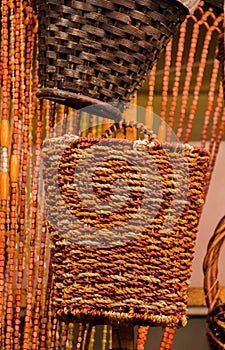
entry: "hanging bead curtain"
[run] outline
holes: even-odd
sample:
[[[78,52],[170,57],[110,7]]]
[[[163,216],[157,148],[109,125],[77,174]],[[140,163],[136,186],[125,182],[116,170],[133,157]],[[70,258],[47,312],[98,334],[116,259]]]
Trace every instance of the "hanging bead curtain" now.
[[[34,349],[44,350],[49,349],[82,349],[89,350],[94,349],[96,339],[102,338],[102,348],[112,348],[109,326],[102,328],[60,322],[54,316],[51,304],[51,263],[49,255],[49,239],[44,216],[44,209],[41,203],[41,190],[38,186],[40,163],[40,149],[44,137],[62,134],[64,125],[68,122],[67,115],[73,113],[73,125],[66,126],[75,132],[89,128],[89,133],[96,137],[102,133],[101,126],[96,131],[95,120],[90,119],[87,126],[87,118],[77,112],[51,102],[39,102],[36,97],[38,86],[38,70],[37,51],[38,43],[37,30],[38,26],[36,9],[32,1],[24,2],[17,0],[1,0],[1,45],[0,76],[1,164],[0,249],[0,348],[4,350],[19,349],[23,350]],[[189,142],[195,121],[196,112],[206,65],[209,46],[221,30],[222,16],[216,16],[211,9],[204,12],[202,2],[199,9],[182,24],[177,39],[176,59],[174,81],[170,81],[171,77],[170,62],[172,58],[171,54],[176,41],[168,45],[166,50],[162,90],[161,116],[175,132],[178,139]],[[220,74],[218,61],[214,59],[208,85],[208,102],[204,112],[204,122],[202,126],[202,146],[206,145],[207,136],[209,140],[209,149],[212,154],[210,166],[210,175],[214,167],[220,143],[224,134],[225,120],[222,85],[217,89]],[[195,81],[193,95],[189,93],[193,70],[196,65],[195,57],[201,28],[205,29],[205,37],[201,50],[201,59],[199,63]],[[150,72],[149,94],[147,110],[149,116],[154,108],[154,83],[159,71],[157,67]],[[136,350],[142,350],[149,330],[144,327],[139,330]],[[160,349],[170,349],[165,345],[166,339],[172,339],[173,334],[169,331],[163,338]],[[191,28],[191,36],[190,47],[185,51],[187,28]],[[180,91],[182,96],[179,108],[177,102]],[[183,69],[183,56],[188,57]],[[169,101],[169,88],[173,92]],[[162,135],[166,132],[161,125]],[[169,132],[165,138],[170,139]],[[178,122],[174,117],[179,115]],[[59,123],[64,117],[64,123]]]

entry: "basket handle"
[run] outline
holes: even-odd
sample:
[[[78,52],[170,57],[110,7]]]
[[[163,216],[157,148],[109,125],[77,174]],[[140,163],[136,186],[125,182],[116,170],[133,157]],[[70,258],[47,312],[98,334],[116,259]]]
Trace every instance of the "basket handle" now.
[[[215,306],[222,304],[222,300],[220,298],[221,287],[218,278],[218,266],[219,254],[224,244],[225,240],[225,217],[224,215],[218,224],[208,244],[207,251],[205,256],[203,264],[204,280],[204,289],[206,301],[208,307],[210,312]]]
[[[152,129],[150,129],[147,127],[142,123],[130,121],[127,121],[127,120],[123,118],[120,122],[112,124],[102,135],[103,138],[106,138],[111,137],[114,133],[115,132],[124,128],[125,130],[126,128],[127,127],[136,128],[136,129],[141,131],[146,135],[148,136],[148,140],[149,142],[154,141],[158,141],[157,138]]]

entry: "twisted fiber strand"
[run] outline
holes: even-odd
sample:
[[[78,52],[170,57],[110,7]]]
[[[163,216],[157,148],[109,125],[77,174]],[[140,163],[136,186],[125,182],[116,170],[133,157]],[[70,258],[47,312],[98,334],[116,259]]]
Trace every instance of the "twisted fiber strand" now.
[[[40,83],[42,87],[57,88],[96,98],[102,101],[119,101],[128,102],[146,79],[146,75],[160,55],[171,37],[188,14],[187,8],[180,3],[164,0],[159,3],[150,1],[137,0],[109,1],[92,0],[88,3],[81,1],[68,1],[61,5],[55,6],[54,0],[43,1],[39,0],[39,39]]]
[[[54,304],[58,317],[68,320],[90,321],[96,323],[122,324],[159,325],[175,327],[186,323],[186,309],[188,281],[189,277],[200,208],[203,202],[203,192],[207,166],[208,156],[207,152],[189,146],[175,145],[166,145],[172,149],[171,157],[175,157],[184,151],[188,161],[190,178],[192,179],[186,199],[182,197],[183,188],[179,189],[178,203],[184,203],[184,208],[180,217],[169,232],[163,234],[163,222],[169,212],[174,220],[176,216],[175,207],[169,205],[174,192],[169,192],[173,178],[173,171],[167,155],[158,142],[148,144],[148,151],[154,159],[161,173],[163,185],[163,203],[152,222],[149,226],[125,244],[109,249],[97,249],[90,246],[89,241],[92,237],[88,230],[88,224],[96,225],[97,212],[90,216],[90,210],[83,210],[83,216],[87,226],[80,232],[84,245],[77,245],[75,236],[71,242],[71,234],[70,223],[67,223],[68,231],[62,236],[50,226],[53,245],[52,250],[54,274]],[[67,158],[60,162],[65,171],[72,174],[82,152],[88,147],[96,143],[98,139],[90,139],[82,138],[73,142],[63,155]],[[66,220],[61,213],[62,205],[54,196],[50,183],[58,180],[53,175],[48,178],[50,187],[47,197],[47,203],[54,203],[55,221],[61,215],[59,225],[65,225]],[[68,203],[76,197],[76,188],[70,186],[70,177],[63,180],[60,168],[59,175],[62,196],[66,197],[68,192]],[[50,148],[46,154],[49,160],[52,150],[54,155],[52,164],[47,164],[48,175],[60,163],[51,141]],[[124,146],[131,147],[133,143],[126,140],[107,140],[116,145],[119,155],[124,150]],[[120,226],[126,218],[126,210],[129,214],[129,206],[125,206],[125,219],[122,214],[114,216]],[[75,216],[82,210],[81,203],[74,201]],[[152,202],[153,209],[149,207],[150,211],[154,210],[155,201],[157,201],[157,191],[152,190],[154,198]],[[106,147],[98,145],[98,152],[106,153]],[[129,231],[133,231],[134,227],[131,223]],[[184,176],[182,168],[179,176]],[[49,149],[46,142],[44,150]],[[157,174],[152,173],[155,180]],[[106,236],[106,240],[113,238]]]

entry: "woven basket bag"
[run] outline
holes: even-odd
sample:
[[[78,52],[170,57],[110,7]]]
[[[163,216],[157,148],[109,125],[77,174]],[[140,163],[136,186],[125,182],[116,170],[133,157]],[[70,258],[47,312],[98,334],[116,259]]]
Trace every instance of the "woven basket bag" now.
[[[220,221],[217,226],[214,233],[211,238],[208,245],[207,252],[205,257],[203,266],[204,274],[204,289],[206,298],[206,302],[209,309],[207,320],[207,328],[208,350],[223,350],[225,347],[225,303],[221,299],[221,289],[220,284],[218,278],[218,264],[220,253],[224,245],[225,239],[225,215]]]
[[[121,119],[120,111],[124,110],[124,104],[128,103],[145,80],[148,72],[189,12],[195,8],[199,2],[195,0],[163,0],[157,1],[145,0],[38,0],[39,8],[39,79],[40,89],[38,93],[38,98],[47,98],[78,109],[82,108],[91,104],[107,102],[114,103],[119,109],[111,112],[105,105],[107,117],[117,120]]]
[[[53,303],[57,317],[64,320],[99,324],[122,325],[181,326],[186,324],[187,293],[199,217],[204,197],[204,189],[209,157],[208,152],[200,148],[180,144],[159,143],[150,132],[148,138],[141,141],[130,141],[125,139],[107,138],[81,138],[68,135],[45,141],[42,148],[43,170],[45,185],[47,214],[52,243],[53,283]],[[112,127],[107,136],[117,128],[123,127],[121,123]],[[112,189],[116,181],[117,186]],[[123,182],[122,188],[119,181]]]

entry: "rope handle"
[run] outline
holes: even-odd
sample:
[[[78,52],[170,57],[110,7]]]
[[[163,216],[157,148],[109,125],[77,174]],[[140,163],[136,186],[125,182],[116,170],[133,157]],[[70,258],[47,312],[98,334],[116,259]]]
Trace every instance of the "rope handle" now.
[[[128,127],[135,128],[138,130],[142,131],[147,137],[148,135],[148,140],[149,142],[154,141],[158,141],[157,138],[152,129],[150,129],[144,125],[145,124],[139,122],[127,121],[127,120],[123,118],[120,122],[112,124],[102,135],[103,138],[107,138],[112,136],[115,132],[124,128],[125,129]]]
[[[208,244],[207,251],[204,260],[203,264],[204,280],[204,289],[206,301],[208,307],[210,312],[215,306],[222,304],[222,300],[220,298],[221,287],[218,278],[218,268],[219,254],[225,242],[225,217],[224,215],[218,224]]]

